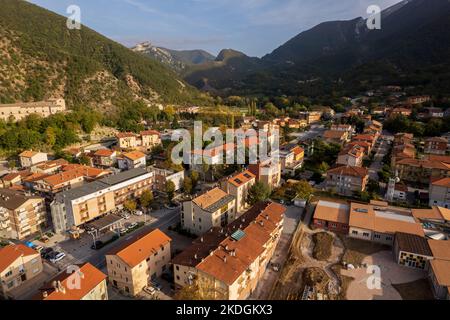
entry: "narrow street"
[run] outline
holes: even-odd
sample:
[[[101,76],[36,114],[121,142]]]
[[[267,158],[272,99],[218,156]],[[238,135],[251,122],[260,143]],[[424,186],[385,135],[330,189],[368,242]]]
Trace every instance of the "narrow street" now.
[[[370,179],[374,180],[378,182],[379,180],[378,172],[382,170],[383,164],[383,159],[388,152],[390,147],[388,143],[384,138],[384,136],[380,136],[379,140],[380,142],[378,148],[375,149],[376,154],[375,152],[374,160],[369,168],[369,173]]]

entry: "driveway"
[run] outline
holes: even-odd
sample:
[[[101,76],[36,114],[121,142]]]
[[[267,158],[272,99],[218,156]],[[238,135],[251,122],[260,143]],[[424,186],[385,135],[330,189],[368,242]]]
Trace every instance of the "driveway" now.
[[[405,267],[399,265],[395,262],[391,251],[382,251],[367,257],[363,260],[363,264],[365,263],[369,266],[377,266],[380,268],[381,286],[373,289],[369,288],[368,283],[369,278],[373,274],[368,273],[366,268],[350,270],[342,269],[340,274],[354,278],[347,290],[347,300],[400,300],[402,299],[400,295],[392,285],[395,284],[400,284],[409,283],[426,277],[427,275],[425,271]]]

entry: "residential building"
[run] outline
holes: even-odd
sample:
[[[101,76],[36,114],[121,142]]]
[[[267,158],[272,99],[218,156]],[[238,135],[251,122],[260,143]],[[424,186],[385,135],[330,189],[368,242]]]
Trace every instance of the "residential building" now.
[[[437,206],[446,208],[450,208],[450,176],[445,178],[438,178],[434,179],[430,182],[429,189],[429,206]]]
[[[256,182],[256,176],[252,173],[247,170],[237,174],[229,179],[228,179],[227,183],[226,192],[232,195],[236,198],[236,208],[237,214],[244,212],[248,207],[247,199],[248,193],[251,188]]]
[[[270,159],[256,164],[251,164],[248,166],[248,170],[255,175],[257,180],[268,185],[272,190],[280,186],[281,180],[281,161],[279,161]]]
[[[408,188],[404,183],[396,183],[394,187],[393,199],[398,201],[401,202],[406,202],[407,198]]]
[[[95,219],[106,215],[117,208],[121,208],[126,200],[135,199],[139,198],[145,190],[152,190],[154,181],[154,173],[141,168],[138,168],[105,177],[101,179],[84,185],[80,187],[68,190],[57,194],[50,206],[55,233],[63,233],[72,228],[81,226]]]
[[[349,226],[349,215],[350,207],[347,202],[339,202],[333,201],[319,200],[317,204],[314,212],[312,225],[316,228],[324,229],[325,230],[339,233],[348,234]]]
[[[325,141],[329,143],[333,143],[341,145],[345,144],[348,140],[349,136],[349,133],[346,131],[341,131],[335,130],[337,131],[332,130],[328,130],[324,132],[323,137]]]
[[[21,240],[42,230],[46,223],[46,213],[45,202],[43,198],[26,195],[22,192],[9,189],[0,189],[0,237]]]
[[[352,134],[354,129],[353,128],[351,125],[343,124],[333,124],[330,129],[332,131],[342,131],[347,132],[349,136]]]
[[[25,284],[40,274],[43,270],[42,260],[40,254],[36,251],[22,244],[13,244],[0,248],[0,296],[4,299],[14,299],[15,297],[12,291],[17,288]]]
[[[159,229],[156,229],[142,236],[133,237],[124,244],[106,254],[106,260],[109,282],[116,288],[128,295],[135,296],[142,292],[151,280],[155,280],[159,276],[168,269],[171,258],[171,239]]]
[[[399,232],[395,233],[395,238],[393,248],[395,258],[398,264],[408,267],[413,268],[425,270],[429,265],[429,261],[433,259],[433,254],[429,246],[426,238],[418,235]]]
[[[119,147],[123,149],[131,149],[142,148],[143,150],[150,151],[154,147],[161,144],[161,135],[158,131],[152,130],[146,130],[148,131],[143,131],[139,134],[135,134],[130,132],[122,132],[117,134],[116,136],[118,140]]]
[[[262,202],[255,205],[238,219],[229,225],[222,228],[218,227],[213,228],[196,240],[179,255],[172,260],[176,287],[182,287],[196,283],[200,286],[205,286],[211,289],[208,295],[208,299],[235,300],[246,300],[256,288],[259,282],[265,274],[266,268],[271,259],[281,236],[286,208],[279,204],[268,202]]]
[[[424,152],[430,154],[445,155],[447,150],[448,142],[449,141],[445,138],[441,137],[432,137],[434,138],[429,138],[425,140],[425,145]]]
[[[365,142],[369,144],[370,144],[371,148],[373,148],[376,142],[376,136],[372,134],[361,134],[354,136],[352,139],[353,142]]]
[[[195,235],[201,235],[213,227],[219,226],[224,227],[237,218],[236,207],[236,198],[232,195],[228,194],[224,191],[218,188],[214,188],[199,196],[189,201],[183,202],[183,209],[181,223],[184,229]]]
[[[416,104],[421,104],[426,102],[431,101],[431,97],[426,95],[422,96],[412,96],[407,98],[407,104],[415,105]]]
[[[113,150],[107,149],[99,149],[93,154],[94,162],[95,165],[101,167],[114,167],[117,161],[117,152]]]
[[[374,204],[373,201],[371,204],[351,203],[349,225],[349,236],[353,238],[375,242],[388,245],[394,245],[395,232],[399,232],[416,235],[423,237],[425,236],[423,229],[419,221],[412,215],[410,210],[402,208],[388,206],[387,203]]]
[[[66,105],[64,99],[50,99],[46,101],[8,104],[0,104],[0,119],[7,121],[11,119],[18,121],[26,117],[31,114],[37,114],[44,118],[57,113],[66,111]]]
[[[47,175],[53,174],[57,172],[63,168],[61,167],[68,165],[69,163],[67,160],[63,159],[56,159],[58,160],[45,161],[47,162],[40,163],[29,168],[32,173],[36,173],[49,174]]]
[[[307,120],[309,126],[310,125],[319,122],[320,122],[321,118],[323,114],[321,111],[307,111],[305,112],[300,112],[299,115],[302,118],[306,120]]]
[[[24,151],[19,155],[20,163],[22,168],[28,168],[36,164],[47,161],[48,160],[47,155],[46,153],[38,152],[30,150],[26,150],[28,151]]]
[[[395,168],[399,178],[404,181],[408,182],[412,182],[425,184],[429,184],[431,180],[429,179],[443,178],[449,176],[450,168],[450,164],[445,163],[440,161],[427,159],[408,159],[410,158],[396,161]]]
[[[53,301],[68,300],[72,301],[81,300],[108,300],[107,277],[106,275],[89,263],[84,263],[86,264],[70,266],[66,273],[65,271],[59,274],[40,289],[40,294],[35,297],[36,300],[44,300]]]
[[[175,171],[156,167],[152,167],[152,171],[154,172],[155,177],[155,181],[154,186],[156,190],[165,193],[167,184],[169,181],[173,182],[175,187],[174,191],[180,191],[183,187],[183,183],[185,176],[184,170],[180,171]]]
[[[295,144],[287,144],[280,147],[279,151],[279,155],[281,163],[281,167],[282,173],[287,174],[294,176],[297,170],[301,168],[303,164],[304,160],[304,155],[305,153],[303,148]]]
[[[118,157],[117,156],[118,164],[119,168],[123,170],[128,170],[138,168],[145,168],[146,166],[146,155],[143,153],[139,151],[134,151],[126,153],[125,153]]]
[[[353,146],[345,147],[338,155],[338,160],[337,158],[336,164],[344,166],[361,167],[362,167],[364,155],[364,148],[360,146],[355,145]]]
[[[431,286],[434,294],[435,298],[440,299],[449,299],[450,293],[450,260],[441,260],[435,259],[430,262],[430,269],[429,274]]]
[[[365,191],[369,178],[368,169],[363,167],[347,166],[342,166],[328,170],[327,174],[326,183],[327,189],[335,192],[341,195],[351,196],[359,192]]]

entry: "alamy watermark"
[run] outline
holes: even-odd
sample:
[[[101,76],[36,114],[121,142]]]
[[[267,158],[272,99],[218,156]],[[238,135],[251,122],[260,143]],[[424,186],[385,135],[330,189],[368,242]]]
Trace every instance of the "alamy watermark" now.
[[[77,5],[71,5],[67,7],[66,12],[69,15],[66,22],[66,25],[69,30],[80,30],[81,28],[81,8]]]
[[[370,5],[367,9],[367,13],[369,16],[366,22],[367,28],[370,30],[380,30],[381,28],[381,10],[380,6],[376,5]]]

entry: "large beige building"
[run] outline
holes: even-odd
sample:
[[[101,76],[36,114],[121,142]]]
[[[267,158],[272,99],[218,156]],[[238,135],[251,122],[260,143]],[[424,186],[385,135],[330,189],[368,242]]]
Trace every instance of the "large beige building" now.
[[[40,290],[40,294],[34,298],[37,300],[90,300],[108,300],[108,292],[107,288],[106,275],[89,263],[86,263],[82,265],[74,265],[69,267],[66,271],[61,273],[54,278]]]
[[[0,104],[0,119],[7,121],[12,118],[15,120],[20,120],[31,114],[37,114],[43,117],[47,117],[53,114],[66,111],[66,105],[64,99],[49,99],[48,101],[34,102],[24,103],[4,104]]]
[[[171,240],[168,236],[158,229],[156,229],[143,236],[131,239],[127,243],[107,254],[106,259],[109,281],[113,286],[128,295],[135,296],[141,292],[148,284],[150,280],[154,280],[167,270],[171,257],[171,250],[170,246]]]
[[[236,219],[236,201],[235,197],[218,188],[215,188],[190,201],[185,201],[183,204],[183,209],[181,222],[184,229],[196,235],[201,235],[213,227],[220,226],[224,227],[225,226]]]
[[[129,132],[122,132],[117,134],[117,138],[119,143],[119,147],[125,149],[132,149],[141,148],[150,151],[154,147],[161,144],[161,136],[159,132],[154,130],[146,130],[148,131],[143,131],[138,134],[133,133]]]
[[[253,173],[256,177],[257,181],[267,184],[272,190],[280,186],[281,180],[281,167],[282,169],[281,161],[269,160],[263,162],[259,162],[256,164],[249,164],[248,170]]]
[[[47,154],[46,153],[38,152],[30,150],[27,150],[22,152],[19,156],[20,163],[22,168],[27,168],[31,167],[36,164],[44,162],[48,160]]]
[[[256,176],[252,173],[247,170],[240,173],[228,179],[227,184],[227,192],[232,195],[236,198],[236,210],[238,214],[244,212],[248,207],[247,199],[248,193],[251,187],[255,184],[256,180]]]
[[[11,291],[19,287],[40,274],[43,270],[43,266],[40,254],[36,251],[22,244],[10,245],[0,249],[0,296],[5,299],[14,298]]]
[[[351,196],[358,192],[365,191],[369,178],[369,174],[368,169],[363,167],[347,166],[342,166],[328,170],[327,175],[326,183],[327,189],[335,192],[339,194],[347,196]]]
[[[42,228],[46,223],[46,213],[45,202],[43,198],[25,195],[23,192],[16,191],[9,189],[0,189],[0,237],[21,240],[29,236],[42,230]]]
[[[283,227],[284,216],[286,209],[279,204],[268,202],[262,202],[257,204],[232,223],[224,228],[218,227],[213,228],[202,236],[194,241],[193,244],[173,259],[172,263],[174,267],[174,280],[177,288],[197,284],[199,288],[199,294],[208,299],[239,300],[247,299],[255,289],[262,277],[280,239]]]
[[[55,233],[63,233],[70,229],[83,225],[97,218],[105,215],[117,208],[123,206],[126,200],[135,199],[139,198],[145,190],[151,190],[153,185],[154,176],[153,172],[149,172],[142,168],[138,168],[123,172],[115,175],[111,175],[101,179],[84,185],[80,187],[68,190],[57,194],[54,201],[51,204],[51,211],[54,228]]]

